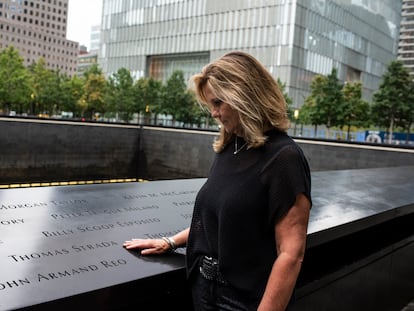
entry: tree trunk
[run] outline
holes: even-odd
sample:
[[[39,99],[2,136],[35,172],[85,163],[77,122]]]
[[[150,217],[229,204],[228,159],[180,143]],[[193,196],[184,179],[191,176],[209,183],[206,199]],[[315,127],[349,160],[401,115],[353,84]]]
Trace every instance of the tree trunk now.
[[[394,119],[392,116],[390,124],[389,131],[388,143],[391,144],[392,142],[393,129],[394,123]]]
[[[350,131],[350,129],[351,125],[349,124],[348,123],[347,133],[346,140],[349,141]]]
[[[410,128],[411,126],[409,125],[406,130],[406,139],[405,143],[408,144],[410,139]]]

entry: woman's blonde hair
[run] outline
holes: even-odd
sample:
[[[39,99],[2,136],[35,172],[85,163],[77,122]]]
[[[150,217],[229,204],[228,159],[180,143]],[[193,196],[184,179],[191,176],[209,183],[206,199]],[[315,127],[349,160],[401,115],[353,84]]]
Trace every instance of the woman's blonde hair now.
[[[204,67],[200,73],[193,76],[192,79],[196,95],[200,103],[208,106],[205,94],[205,86],[208,85],[220,101],[229,104],[232,108],[238,112],[240,123],[244,132],[244,137],[248,144],[249,149],[261,146],[265,143],[266,139],[264,132],[270,129],[275,128],[281,131],[286,131],[290,126],[287,114],[287,106],[283,95],[278,84],[262,64],[252,56],[244,52],[239,51],[235,51],[226,54]],[[232,138],[233,134],[227,132],[221,127],[219,136],[214,142],[213,147],[216,152],[220,152],[224,147]]]

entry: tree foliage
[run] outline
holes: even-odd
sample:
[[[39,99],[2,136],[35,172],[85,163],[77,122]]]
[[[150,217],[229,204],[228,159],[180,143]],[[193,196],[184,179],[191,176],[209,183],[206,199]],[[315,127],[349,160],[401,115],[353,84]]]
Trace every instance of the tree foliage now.
[[[62,111],[75,113],[76,115],[77,109],[77,104],[81,98],[83,94],[83,80],[75,74],[72,78],[65,76],[63,77],[61,82],[62,96],[62,103],[61,107]]]
[[[295,119],[294,118],[294,111],[292,107],[293,103],[293,101],[292,99],[286,91],[286,83],[283,83],[278,77],[277,81],[276,81],[284,97],[287,107],[287,112],[290,119],[291,120]]]
[[[179,70],[173,72],[169,79],[167,80],[165,85],[162,90],[162,99],[160,112],[168,115],[172,115],[174,125],[176,120],[181,121],[185,123],[190,123],[189,116],[190,112],[195,109],[195,101],[193,96],[189,92],[186,85],[183,72]]]
[[[301,120],[304,124],[311,124],[315,126],[324,124],[323,114],[320,112],[321,108],[319,103],[323,101],[325,96],[324,90],[324,86],[326,82],[326,77],[317,74],[311,82],[310,89],[311,87],[311,93],[305,100],[304,106],[301,110],[300,116]]]
[[[138,112],[142,112],[147,114],[152,113],[156,114],[161,113],[162,82],[161,81],[150,78],[143,77],[136,81],[134,85],[135,92],[136,96],[135,110]]]
[[[31,99],[31,93],[32,93],[29,73],[23,64],[23,59],[12,45],[0,52],[0,102],[1,106],[7,114],[11,110],[17,110],[19,113],[26,112]]]
[[[376,125],[386,127],[388,130],[389,140],[391,140],[395,126],[399,125],[409,131],[413,121],[413,104],[414,106],[413,83],[408,71],[403,66],[402,62],[395,60],[390,63],[385,74],[384,75],[378,91],[374,93],[371,115],[373,120]]]
[[[342,126],[347,126],[347,139],[349,139],[349,135],[351,126],[355,126],[357,127],[367,125],[369,120],[369,110],[370,108],[368,102],[362,100],[362,83],[358,81],[354,82],[349,82],[345,84],[342,90],[343,98],[343,105],[342,110],[340,115],[339,124]]]
[[[330,127],[339,125],[341,110],[343,108],[342,85],[339,80],[337,76],[337,72],[336,68],[333,68],[330,74],[322,79],[321,92],[320,96],[317,97],[316,102],[316,106],[321,120],[324,125],[329,129]]]
[[[304,106],[300,109],[300,121],[305,124],[311,124],[315,126],[315,132],[318,125],[325,125],[328,129],[333,126],[342,127],[347,126],[347,140],[349,137],[349,133],[351,126],[361,126],[368,123],[369,104],[362,100],[362,84],[359,82],[349,82],[344,85],[340,82],[337,76],[337,71],[334,67],[328,76],[319,75],[315,76],[311,83],[311,94],[306,98]]]
[[[129,70],[125,68],[121,68],[110,77],[108,81],[107,104],[110,111],[119,113],[121,120],[128,122],[132,119],[132,115],[135,111],[134,107],[135,103],[134,87],[134,83],[133,79]]]
[[[89,70],[85,71],[84,75],[84,79],[83,92],[78,102],[78,107],[80,108],[82,117],[85,116],[89,118],[94,118],[95,113],[105,113],[105,102],[106,80],[102,72],[97,65],[93,65]]]
[[[0,112],[7,113],[12,110],[33,115],[43,113],[57,116],[63,112],[71,112],[77,117],[95,118],[96,113],[109,117],[115,114],[125,122],[129,122],[134,114],[144,115],[144,122],[155,122],[158,115],[169,115],[173,117],[173,122],[178,121],[186,125],[203,124],[210,126],[213,121],[209,113],[202,109],[196,101],[194,94],[188,90],[182,70],[174,71],[166,83],[147,77],[134,81],[129,70],[125,68],[121,68],[109,78],[105,77],[100,68],[96,64],[83,73],[82,77],[75,76],[71,77],[49,69],[42,57],[28,67],[24,67],[23,60],[16,49],[11,46],[0,51]],[[413,125],[414,115],[414,84],[408,72],[399,61],[393,61],[389,65],[378,90],[374,93],[372,106],[362,99],[362,82],[348,82],[343,85],[337,77],[337,71],[334,67],[329,75],[316,75],[310,85],[311,92],[300,109],[298,123],[315,125],[315,132],[318,125],[325,125],[328,129],[332,127],[347,128],[349,137],[350,128],[372,125],[388,128],[390,139],[395,128],[407,132],[407,139]],[[284,96],[290,118],[294,118],[291,99],[286,91],[286,85],[278,79],[277,82]]]

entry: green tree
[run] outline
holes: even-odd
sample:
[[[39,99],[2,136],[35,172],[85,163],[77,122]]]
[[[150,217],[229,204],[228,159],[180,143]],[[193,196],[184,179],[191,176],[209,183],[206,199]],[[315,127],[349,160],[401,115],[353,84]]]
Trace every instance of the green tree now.
[[[81,99],[83,92],[83,80],[75,74],[73,77],[69,78],[68,76],[64,76],[61,82],[62,96],[63,94],[61,109],[62,111],[71,112],[76,116],[81,116],[80,111],[78,111],[78,107],[77,102]]]
[[[4,109],[7,114],[12,109],[16,110],[20,113],[25,112],[28,110],[31,99],[32,91],[30,85],[30,76],[23,63],[23,59],[12,45],[0,52],[0,109]]]
[[[367,124],[369,119],[369,105],[367,101],[362,100],[362,84],[359,80],[355,82],[349,82],[345,84],[342,90],[343,98],[344,102],[342,111],[341,112],[339,123],[343,126],[347,126],[347,140],[349,139],[350,131],[351,126],[362,126]]]
[[[155,116],[162,112],[161,104],[162,98],[162,82],[156,79],[143,77],[136,81],[134,85],[134,90],[136,99],[135,104],[135,111],[144,113],[147,120],[152,112]],[[145,123],[149,123],[148,119]]]
[[[299,111],[298,122],[302,124],[309,125],[313,125],[311,117],[312,113],[313,105],[312,107],[313,102],[310,100],[305,100],[305,102],[302,106]]]
[[[330,74],[326,77],[326,82],[323,86],[323,92],[325,95],[318,103],[319,112],[322,116],[324,123],[328,129],[333,126],[339,125],[340,115],[342,111],[343,107],[343,101],[342,90],[343,86],[340,82],[337,76],[337,72],[336,68],[333,68]]]
[[[56,97],[55,92],[57,85],[57,80],[53,71],[47,69],[46,64],[44,58],[39,58],[37,62],[35,62],[28,67],[32,76],[32,80],[34,105],[32,111],[33,115],[42,114],[49,114],[51,111]]]
[[[278,77],[277,81],[277,85],[278,84],[281,91],[284,97],[287,107],[287,112],[290,119],[291,120],[295,119],[294,118],[294,111],[292,107],[293,103],[293,101],[292,99],[286,91],[286,83],[283,83]]]
[[[65,79],[66,75],[62,74],[58,71],[50,71],[51,75],[50,76],[49,83],[47,86],[47,93],[46,110],[50,115],[54,115],[59,114],[62,108],[66,95],[63,88],[63,83]]]
[[[326,79],[326,77],[322,75],[317,75],[312,79],[310,87],[311,89],[311,93],[305,100],[305,102],[300,111],[299,117],[300,122],[304,124],[312,124],[315,128],[314,132],[316,137],[317,130],[317,126],[323,124],[324,120],[322,115],[317,108],[319,108],[318,103],[323,100],[325,95],[323,90]]]
[[[411,126],[413,110],[412,80],[407,70],[400,61],[395,60],[388,65],[387,70],[384,74],[378,90],[374,93],[371,114],[374,122],[379,126],[387,127],[388,133],[388,142],[391,143],[392,138],[395,126],[399,124],[403,126],[406,129]]]
[[[326,76],[320,75],[315,76],[311,83],[311,95],[306,99],[305,104],[309,105],[308,110],[308,115],[313,125],[315,125],[315,133],[317,125],[325,125],[328,130],[333,126],[339,125],[340,115],[343,108],[342,85],[337,76],[337,72],[336,68],[333,68],[330,74]]]
[[[200,106],[197,102],[194,94],[190,91],[186,91],[182,99],[182,104],[178,110],[176,115],[177,121],[183,122],[184,126],[188,125],[197,124],[199,127],[204,119],[205,115]]]
[[[191,109],[192,101],[192,96],[188,96],[188,91],[185,83],[183,71],[179,70],[175,70],[166,82],[166,85],[163,86],[162,99],[161,108],[159,112],[167,115],[172,115],[173,119],[173,126],[178,118],[183,119],[183,116],[187,113],[182,110]]]
[[[84,84],[82,92],[82,95],[77,104],[81,112],[81,116],[84,117],[84,116],[92,119],[96,113],[105,113],[106,108],[105,105],[106,88],[107,82],[100,68],[96,64],[84,72]]]
[[[120,68],[117,72],[112,75],[108,80],[108,105],[111,111],[115,111],[119,113],[122,120],[127,122],[132,119],[132,115],[135,110],[135,106],[134,85],[133,79],[129,70],[125,68]]]

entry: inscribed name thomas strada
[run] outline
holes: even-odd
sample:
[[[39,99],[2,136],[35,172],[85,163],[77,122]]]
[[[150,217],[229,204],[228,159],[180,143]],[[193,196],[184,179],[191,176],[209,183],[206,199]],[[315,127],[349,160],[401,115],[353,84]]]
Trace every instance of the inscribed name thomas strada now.
[[[183,256],[148,260],[122,247],[123,241],[135,237],[146,237],[151,238],[172,235],[189,226],[196,194],[205,179],[154,182],[66,186],[0,190],[0,301],[0,310],[16,309],[113,286],[158,275],[184,266]]]
[[[44,273],[38,273],[33,277],[25,277],[22,279],[7,281],[0,283],[0,290],[2,290],[16,286],[20,286],[32,283],[33,280],[37,282],[46,281],[59,278],[68,277],[89,272],[97,271],[100,268],[113,268],[118,266],[127,264],[127,259],[120,259],[102,260],[98,263],[85,266],[75,266],[63,270]],[[58,257],[64,256],[73,253],[88,252],[92,252],[97,249],[119,247],[119,243],[114,241],[102,241],[102,242],[86,244],[74,244],[67,248],[56,249],[33,252],[22,254],[12,254],[8,256],[12,262],[23,262],[41,260],[45,258]]]

